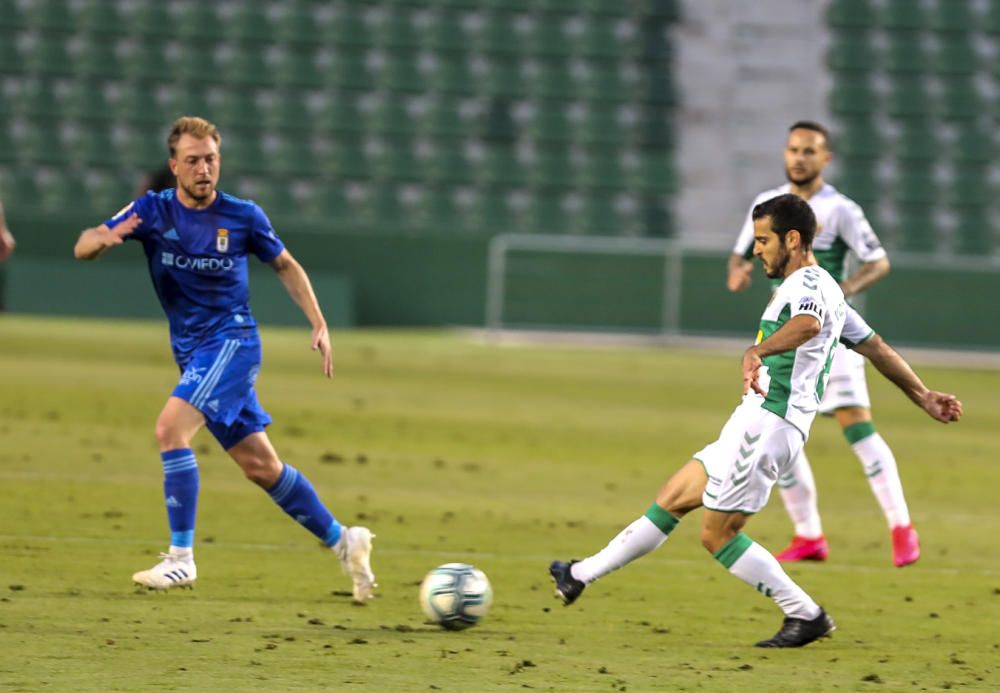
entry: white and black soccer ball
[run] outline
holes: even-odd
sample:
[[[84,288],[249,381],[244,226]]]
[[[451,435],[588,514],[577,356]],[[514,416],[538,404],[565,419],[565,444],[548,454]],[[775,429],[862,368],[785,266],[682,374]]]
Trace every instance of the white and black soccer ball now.
[[[479,622],[487,613],[492,603],[492,589],[488,579],[484,572],[470,565],[461,563],[448,563],[433,569],[423,579],[420,589],[419,599],[422,610],[430,620],[449,630],[460,630],[468,628]]]

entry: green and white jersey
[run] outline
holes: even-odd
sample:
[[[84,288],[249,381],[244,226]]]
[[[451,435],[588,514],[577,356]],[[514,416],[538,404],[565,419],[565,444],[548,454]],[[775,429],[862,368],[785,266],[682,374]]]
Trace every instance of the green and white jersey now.
[[[759,402],[759,406],[785,419],[801,431],[804,437],[808,437],[810,426],[818,410],[827,381],[835,346],[843,334],[848,308],[842,291],[830,273],[814,265],[801,268],[790,275],[775,290],[762,316],[756,342],[758,344],[769,337],[793,317],[800,315],[811,315],[821,322],[820,332],[813,338],[793,350],[765,357],[760,372],[759,381],[762,389],[768,393],[765,397],[750,392]],[[863,341],[861,328],[853,324],[848,338],[855,343]],[[869,327],[864,339],[872,334]]]
[[[848,251],[853,252],[861,262],[871,262],[885,257],[886,253],[859,205],[839,192],[831,184],[825,184],[808,201],[817,219],[817,231],[813,244],[813,251],[821,267],[831,274],[837,282],[842,281],[845,273]],[[751,214],[756,205],[779,195],[791,192],[791,185],[787,183],[779,187],[761,193],[754,199],[732,252],[750,260],[753,254],[754,232]]]

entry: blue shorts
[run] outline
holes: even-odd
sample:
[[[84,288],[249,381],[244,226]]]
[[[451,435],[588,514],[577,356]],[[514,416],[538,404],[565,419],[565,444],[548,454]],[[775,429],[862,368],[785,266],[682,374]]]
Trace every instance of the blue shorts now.
[[[172,395],[188,402],[204,415],[207,429],[227,451],[252,433],[263,431],[273,421],[257,400],[254,385],[262,360],[261,342],[255,329],[216,335],[202,343],[181,366],[182,374]]]

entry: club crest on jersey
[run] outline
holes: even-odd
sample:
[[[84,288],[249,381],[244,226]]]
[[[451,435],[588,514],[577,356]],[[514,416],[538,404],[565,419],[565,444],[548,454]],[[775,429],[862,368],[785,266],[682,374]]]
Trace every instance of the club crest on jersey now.
[[[218,252],[223,253],[228,252],[229,244],[229,233],[228,229],[217,229],[216,248]]]

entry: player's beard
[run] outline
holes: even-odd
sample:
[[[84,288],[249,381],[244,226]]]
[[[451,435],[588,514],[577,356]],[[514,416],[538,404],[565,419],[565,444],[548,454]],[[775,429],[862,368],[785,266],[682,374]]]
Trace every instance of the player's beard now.
[[[807,187],[815,181],[820,176],[819,172],[812,173],[798,179],[794,177],[790,169],[786,168],[786,177],[789,182],[798,187],[803,188]]]
[[[766,275],[771,279],[780,278],[784,278],[787,265],[789,261],[790,255],[782,243],[781,252],[776,262],[771,265],[766,271]]]
[[[191,198],[199,202],[203,202],[211,197],[215,190],[214,184],[209,183],[206,193],[202,194],[196,192],[197,187],[182,186],[186,194]]]

